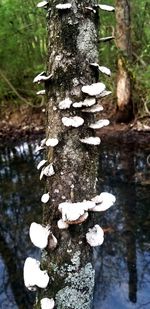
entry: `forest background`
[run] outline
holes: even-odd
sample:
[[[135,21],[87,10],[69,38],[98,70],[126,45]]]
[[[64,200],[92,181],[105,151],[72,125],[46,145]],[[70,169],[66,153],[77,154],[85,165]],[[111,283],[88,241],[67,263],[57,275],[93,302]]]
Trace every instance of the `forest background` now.
[[[32,83],[34,76],[46,68],[47,31],[46,30],[46,11],[42,9],[37,9],[37,0],[30,0],[26,1],[18,0],[1,0],[0,7],[0,18],[1,22],[0,33],[0,104],[1,108],[9,104],[12,105],[28,104],[34,106],[39,106],[41,103],[41,98],[37,97],[36,92],[38,89]],[[150,18],[149,14],[150,10],[150,2],[146,0],[134,0],[130,1],[131,7],[132,60],[130,69],[134,82],[134,100],[139,116],[145,112],[145,105],[148,113],[150,109],[150,92],[149,88],[150,72],[150,63],[149,59],[150,51]],[[110,68],[113,73],[110,79],[106,81],[107,88],[113,92],[113,98],[115,98],[115,85],[117,70],[117,49],[114,40],[99,45],[100,61],[100,65],[104,65]],[[114,34],[115,28],[115,15],[103,12],[100,16],[100,37],[106,37]],[[115,5],[115,0],[109,0],[106,4]]]

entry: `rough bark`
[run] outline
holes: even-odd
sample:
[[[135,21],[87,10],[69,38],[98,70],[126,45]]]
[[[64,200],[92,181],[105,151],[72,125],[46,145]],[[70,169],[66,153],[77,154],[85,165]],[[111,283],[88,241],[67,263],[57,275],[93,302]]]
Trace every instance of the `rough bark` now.
[[[88,128],[89,124],[94,120],[95,116],[86,113],[82,113],[81,109],[70,108],[65,110],[59,110],[58,103],[68,97],[74,102],[83,100],[87,96],[80,91],[83,85],[91,84],[98,81],[98,75],[89,64],[92,62],[98,62],[98,14],[86,9],[87,7],[98,2],[93,0],[88,1],[72,0],[72,5],[71,9],[59,11],[55,8],[59,1],[51,1],[51,7],[48,18],[48,57],[47,74],[52,73],[52,80],[46,83],[46,87],[48,100],[47,107],[47,138],[58,138],[59,144],[54,148],[49,148],[47,152],[48,163],[54,163],[55,174],[47,179],[47,188],[50,193],[50,203],[44,207],[44,212],[43,223],[51,225],[54,234],[58,240],[58,247],[52,252],[44,251],[42,258],[42,267],[47,269],[51,278],[51,283],[46,291],[39,291],[37,303],[35,307],[38,308],[41,297],[45,295],[56,299],[56,308],[90,308],[90,303],[92,296],[92,289],[94,282],[94,273],[91,263],[89,263],[89,248],[85,241],[85,229],[87,232],[88,226],[93,225],[93,220],[79,226],[74,225],[67,231],[60,232],[57,227],[57,222],[61,215],[58,209],[59,202],[69,201],[76,202],[91,199],[96,193],[96,181],[98,165],[98,146],[88,146],[81,143],[79,139],[88,136],[94,136],[94,131]],[[84,118],[84,125],[77,128],[67,128],[62,123],[62,117],[67,116],[77,116]]]
[[[117,0],[116,3],[116,43],[118,50],[118,62],[117,85],[117,111],[116,120],[119,122],[129,122],[133,117],[132,94],[132,80],[130,72],[130,67],[131,53],[132,55],[131,48],[131,32],[130,9],[130,5],[128,0]]]

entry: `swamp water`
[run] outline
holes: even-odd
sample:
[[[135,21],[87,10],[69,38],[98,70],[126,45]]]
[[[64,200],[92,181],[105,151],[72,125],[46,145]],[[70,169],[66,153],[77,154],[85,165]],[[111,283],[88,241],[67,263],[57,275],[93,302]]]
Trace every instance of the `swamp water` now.
[[[113,145],[103,143],[100,147],[100,164],[99,175],[97,185],[98,192],[105,191],[112,193],[116,196],[117,201],[114,206],[99,216],[98,217],[98,223],[106,230],[105,235],[105,240],[102,246],[93,249],[89,248],[92,254],[91,262],[95,270],[95,279],[93,295],[93,300],[91,305],[91,309],[138,309],[142,308],[146,309],[150,308],[150,251],[149,212],[150,190],[150,167],[147,158],[150,152],[150,149],[137,147],[131,144]],[[34,300],[35,295],[27,291],[24,286],[23,279],[23,267],[24,261],[27,256],[40,257],[40,252],[31,243],[28,233],[31,222],[35,221],[41,223],[42,207],[40,200],[44,186],[39,180],[39,173],[36,167],[41,158],[35,151],[36,143],[22,143],[21,145],[9,147],[1,149],[0,160],[0,309],[30,309]]]

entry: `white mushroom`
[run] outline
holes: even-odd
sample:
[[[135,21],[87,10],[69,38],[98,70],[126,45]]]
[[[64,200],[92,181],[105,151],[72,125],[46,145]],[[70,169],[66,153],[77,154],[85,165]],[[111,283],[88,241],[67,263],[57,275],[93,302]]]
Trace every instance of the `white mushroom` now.
[[[82,88],[82,92],[83,92],[91,96],[96,96],[98,95],[105,90],[106,87],[105,86],[103,83],[97,82],[99,83],[94,83],[90,85],[83,86]]]
[[[101,98],[109,95],[113,93],[110,91],[104,90],[106,91],[103,91],[99,96],[98,94],[97,98]]]
[[[34,78],[33,83],[38,83],[46,81],[52,78],[52,74],[50,74],[47,76],[46,76],[44,71],[40,73]]]
[[[95,196],[97,197],[92,198],[92,201],[95,202],[96,206],[90,210],[95,211],[99,212],[104,211],[110,208],[115,203],[116,199],[114,195],[110,193],[104,192],[100,193],[102,194]]]
[[[101,141],[99,137],[87,137],[83,139],[80,139],[81,142],[86,144],[93,145],[98,145],[102,142]]]
[[[89,229],[89,232],[86,233],[86,239],[89,245],[93,247],[94,246],[100,246],[104,241],[104,233],[102,229],[99,225],[96,224],[94,227]]]
[[[100,66],[96,63],[90,63],[91,66],[95,67],[101,72],[109,76],[111,75],[111,73],[110,69],[104,66]]]
[[[49,277],[46,270],[42,271],[40,268],[40,262],[33,258],[29,257],[25,260],[23,273],[24,277],[24,283],[27,288],[32,291],[37,289],[35,288],[37,287],[45,289],[47,286],[49,282]]]
[[[41,225],[35,222],[34,222],[30,225],[29,234],[30,238],[32,243],[37,247],[41,249],[43,249],[47,247],[48,243],[48,237],[50,234],[50,228],[49,226],[45,227],[44,227]]]
[[[72,103],[71,99],[70,98],[66,98],[66,99],[60,102],[59,103],[59,109],[63,109],[62,110],[70,108],[70,107]]]
[[[45,95],[46,92],[44,88],[43,90],[41,90],[35,93],[38,95]]]
[[[65,126],[70,127],[70,126],[74,127],[78,127],[82,125],[83,125],[84,121],[84,119],[80,117],[76,116],[72,117],[64,117],[62,118],[62,122]]]
[[[61,229],[68,229],[69,225],[64,221],[61,219],[57,222],[57,225],[60,230]]]
[[[93,208],[95,207],[95,203],[92,201],[82,201],[84,202],[80,202],[74,203],[68,202],[60,203],[58,208],[59,210],[62,214],[62,219],[63,221],[68,223],[69,224],[78,224],[83,222],[87,219],[88,215],[88,213],[87,212],[90,207],[90,210],[93,206]]]
[[[41,202],[46,203],[49,201],[50,197],[49,192],[44,194],[43,194],[41,198]]]
[[[43,175],[48,176],[48,177],[54,175],[55,173],[53,166],[53,163],[51,163],[43,169]]]
[[[38,3],[37,6],[39,8],[47,7],[48,3],[48,1],[42,1]]]
[[[57,138],[48,138],[46,141],[46,145],[47,147],[52,146],[50,147],[55,147],[59,142]]]
[[[48,248],[52,250],[54,250],[56,247],[58,242],[56,237],[54,236],[52,232],[51,232],[48,238]]]
[[[89,107],[95,104],[96,103],[96,99],[94,98],[87,98],[83,101],[73,103],[73,107],[77,108],[84,107]]]
[[[92,7],[86,6],[85,9],[90,11],[94,13],[96,13],[96,9],[95,11]]]
[[[102,10],[108,11],[111,12],[115,11],[115,8],[113,6],[100,4],[95,4],[94,7],[98,7]]]
[[[91,107],[86,109],[82,109],[82,112],[91,113],[96,113],[102,111],[103,111],[103,106],[99,105],[95,105]]]
[[[40,302],[41,308],[42,309],[53,309],[55,305],[54,299],[52,297],[51,299],[47,298],[43,298],[43,300],[42,298]]]
[[[64,10],[69,9],[73,6],[69,3],[66,3],[62,4],[57,4],[56,7],[58,10]]]
[[[103,127],[108,126],[110,123],[110,121],[106,119],[102,119],[90,125],[89,127],[93,129],[99,129]]]
[[[44,166],[47,161],[48,160],[41,160],[37,166],[38,171],[41,167],[43,167]]]

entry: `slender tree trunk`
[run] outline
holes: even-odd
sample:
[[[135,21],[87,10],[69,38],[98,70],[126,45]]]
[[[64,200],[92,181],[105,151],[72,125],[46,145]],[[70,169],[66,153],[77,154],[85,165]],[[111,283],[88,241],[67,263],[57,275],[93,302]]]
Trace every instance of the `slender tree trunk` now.
[[[129,69],[131,57],[131,33],[130,10],[130,5],[129,0],[117,0],[116,3],[116,44],[118,48],[118,63],[117,86],[117,109],[116,120],[119,122],[129,122],[133,117],[132,91],[131,75]]]
[[[92,266],[88,261],[89,253],[89,247],[85,241],[85,234],[88,229],[88,226],[93,224],[93,219],[89,220],[81,225],[73,226],[66,231],[60,231],[57,226],[57,221],[62,217],[58,209],[59,203],[66,201],[76,202],[91,199],[96,193],[96,181],[98,166],[98,146],[94,146],[82,144],[80,139],[89,136],[95,136],[94,130],[89,129],[89,124],[94,121],[95,115],[81,112],[81,109],[76,109],[72,106],[65,110],[59,109],[59,103],[66,98],[70,98],[74,102],[83,101],[87,96],[83,93],[81,89],[83,85],[91,84],[98,81],[98,74],[91,68],[90,63],[98,61],[98,12],[95,13],[87,8],[98,2],[91,0],[87,1],[71,0],[72,8],[65,10],[57,10],[56,6],[60,1],[51,1],[51,7],[48,18],[48,55],[47,74],[51,73],[52,77],[51,81],[46,83],[46,87],[48,100],[47,107],[47,138],[58,138],[59,142],[57,146],[53,148],[48,148],[47,154],[48,162],[53,164],[55,171],[55,175],[47,178],[47,189],[50,194],[50,203],[44,207],[44,214],[43,223],[51,225],[54,234],[58,240],[58,247],[52,252],[43,252],[42,263],[43,267],[47,269],[51,278],[51,282],[46,291],[39,292],[37,303],[34,308],[38,308],[39,302],[42,297],[46,296],[55,298],[57,309],[62,308],[90,308],[90,303],[92,296],[92,290],[94,282],[94,272]],[[84,120],[84,124],[78,128],[65,127],[62,122],[62,117],[69,117],[72,116],[81,116]]]

